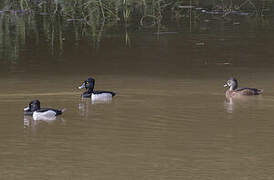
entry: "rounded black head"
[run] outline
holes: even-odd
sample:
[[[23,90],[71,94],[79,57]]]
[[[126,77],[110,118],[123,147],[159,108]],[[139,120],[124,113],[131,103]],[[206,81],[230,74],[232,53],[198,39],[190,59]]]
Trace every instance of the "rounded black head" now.
[[[91,77],[89,78],[85,81],[87,85],[88,84],[95,84],[95,79]]]
[[[40,109],[40,101],[38,100],[34,100],[29,103],[29,107],[30,111],[33,111],[31,112],[36,111]]]
[[[95,84],[95,79],[91,77],[89,78],[83,82],[83,83],[79,88],[79,89],[86,88],[86,90],[91,91],[93,91]]]

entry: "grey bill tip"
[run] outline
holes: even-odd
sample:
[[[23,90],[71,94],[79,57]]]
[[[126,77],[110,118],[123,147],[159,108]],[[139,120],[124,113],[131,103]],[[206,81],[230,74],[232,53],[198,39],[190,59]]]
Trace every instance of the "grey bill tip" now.
[[[85,83],[82,84],[82,85],[77,88],[79,89],[83,89],[85,87]]]

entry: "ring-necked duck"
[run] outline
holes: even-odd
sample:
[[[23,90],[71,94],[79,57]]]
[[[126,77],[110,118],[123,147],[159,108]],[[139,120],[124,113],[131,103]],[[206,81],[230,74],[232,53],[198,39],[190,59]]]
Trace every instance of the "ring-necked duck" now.
[[[258,95],[262,93],[263,91],[263,89],[249,88],[238,88],[238,81],[234,78],[233,77],[229,79],[224,85],[224,87],[229,87],[229,88],[226,92],[226,97],[230,97],[243,96],[247,96]]]
[[[30,102],[28,107],[24,108],[24,115],[28,115],[33,116],[34,119],[39,119],[41,117],[54,117],[58,115],[60,115],[64,112],[64,108],[63,110],[59,110],[50,108],[41,108],[40,105],[40,101],[38,100],[34,100]]]
[[[89,78],[83,82],[83,84],[78,88],[81,89],[85,88],[86,90],[82,95],[83,98],[91,98],[93,100],[105,100],[110,99],[108,100],[112,99],[113,96],[115,96],[115,93],[110,91],[94,91],[95,81],[96,80],[92,78]]]

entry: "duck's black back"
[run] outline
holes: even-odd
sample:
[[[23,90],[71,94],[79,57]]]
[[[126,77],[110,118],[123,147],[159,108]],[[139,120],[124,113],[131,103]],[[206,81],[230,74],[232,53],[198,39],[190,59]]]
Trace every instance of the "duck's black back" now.
[[[50,110],[55,112],[57,116],[58,115],[61,115],[62,113],[62,111],[60,110],[49,108],[42,108],[36,111],[39,112],[45,112]]]
[[[41,108],[38,110],[36,110],[36,112],[41,112],[42,113],[50,110],[55,112],[57,116],[58,115],[61,115],[62,113],[62,111],[60,110],[49,108]],[[32,116],[35,111],[28,110],[26,111],[24,111],[24,115],[28,116]]]
[[[94,91],[93,94],[97,95],[95,94],[99,94],[108,93],[112,95],[113,96],[117,95],[116,94],[116,93],[109,91],[102,91],[98,90],[100,91]]]

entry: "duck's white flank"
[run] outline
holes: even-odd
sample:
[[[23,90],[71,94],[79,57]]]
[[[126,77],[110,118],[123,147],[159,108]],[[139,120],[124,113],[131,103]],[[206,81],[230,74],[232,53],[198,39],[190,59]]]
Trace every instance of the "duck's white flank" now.
[[[33,119],[36,120],[52,120],[56,119],[56,112],[52,110],[50,110],[43,112],[39,112],[35,111],[33,114]]]
[[[107,93],[93,94],[93,92],[91,97],[92,101],[107,101],[112,100],[112,94],[111,93]]]

